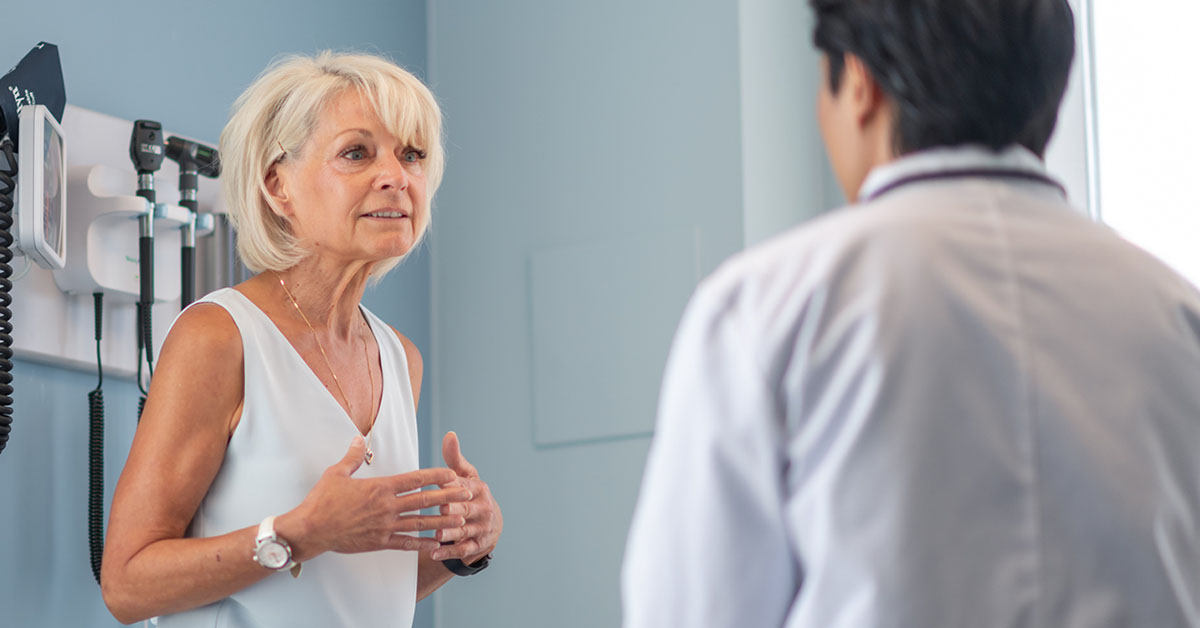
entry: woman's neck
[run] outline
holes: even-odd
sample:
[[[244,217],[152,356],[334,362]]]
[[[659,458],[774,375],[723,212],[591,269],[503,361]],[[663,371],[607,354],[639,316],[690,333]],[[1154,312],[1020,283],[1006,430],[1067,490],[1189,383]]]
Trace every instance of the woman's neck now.
[[[315,330],[328,332],[343,339],[350,339],[362,326],[359,307],[373,264],[360,262],[349,264],[324,260],[314,255],[286,270],[274,273],[276,279],[283,282],[283,286],[277,286],[283,297],[290,305],[292,298]]]

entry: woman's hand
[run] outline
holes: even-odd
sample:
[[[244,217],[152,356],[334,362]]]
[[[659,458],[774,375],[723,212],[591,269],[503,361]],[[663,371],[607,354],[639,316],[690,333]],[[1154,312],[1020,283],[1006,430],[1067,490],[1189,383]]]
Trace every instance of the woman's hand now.
[[[431,557],[436,560],[458,558],[469,564],[493,550],[497,543],[503,527],[503,518],[499,506],[493,497],[487,484],[479,478],[477,470],[462,455],[457,435],[449,431],[443,439],[443,458],[447,465],[458,475],[458,484],[469,490],[472,496],[469,500],[441,506],[440,513],[444,516],[461,516],[465,518],[464,524],[439,530],[436,534],[438,541],[454,543],[432,551]]]
[[[327,469],[301,505],[294,510],[278,518],[277,525],[281,535],[292,543],[296,560],[300,562],[325,551],[353,553],[388,549],[414,551],[435,549],[440,545],[436,539],[406,534],[427,530],[458,529],[468,521],[460,512],[445,512],[451,506],[461,509],[473,496],[470,489],[460,481],[455,471],[445,468],[422,469],[389,477],[356,479],[350,476],[362,465],[365,446],[362,437],[355,437],[343,459]],[[420,509],[439,507],[444,511],[439,515],[420,515]],[[440,489],[423,491],[418,489],[436,484]],[[285,532],[285,528],[292,528],[291,538]]]

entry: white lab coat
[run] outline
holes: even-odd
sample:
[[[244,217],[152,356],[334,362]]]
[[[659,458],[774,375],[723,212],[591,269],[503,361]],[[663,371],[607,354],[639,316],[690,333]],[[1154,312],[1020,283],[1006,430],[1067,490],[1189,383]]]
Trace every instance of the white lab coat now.
[[[1069,208],[1060,190],[1043,182],[976,176],[911,182],[797,228],[730,260],[698,288],[680,326],[665,375],[656,432],[624,562],[622,585],[626,628],[788,627],[1041,627],[1072,628],[1200,626],[1200,299],[1195,288],[1155,259]],[[874,171],[864,185],[863,199],[910,176],[979,168],[1044,176],[1041,161],[1024,149],[957,148],[916,153]]]

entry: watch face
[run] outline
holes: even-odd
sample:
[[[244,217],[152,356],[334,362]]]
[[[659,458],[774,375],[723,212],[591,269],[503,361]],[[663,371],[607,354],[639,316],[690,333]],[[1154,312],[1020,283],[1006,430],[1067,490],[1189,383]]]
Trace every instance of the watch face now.
[[[267,541],[257,549],[256,553],[259,563],[265,567],[272,569],[279,569],[285,566],[289,562],[290,558],[289,553],[286,547],[280,543],[273,541]]]

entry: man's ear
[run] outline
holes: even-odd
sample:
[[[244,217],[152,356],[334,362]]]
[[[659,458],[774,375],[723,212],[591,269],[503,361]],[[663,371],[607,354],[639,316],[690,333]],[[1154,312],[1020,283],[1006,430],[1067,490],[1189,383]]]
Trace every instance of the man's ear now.
[[[854,105],[855,118],[861,129],[871,124],[879,115],[886,114],[887,103],[885,94],[866,65],[860,58],[853,54],[846,53],[843,73],[842,88],[850,90],[849,95]]]
[[[274,213],[285,218],[290,217],[292,213],[289,196],[287,192],[284,179],[285,175],[281,175],[279,165],[275,164],[269,170],[264,181],[264,189],[268,203]]]

